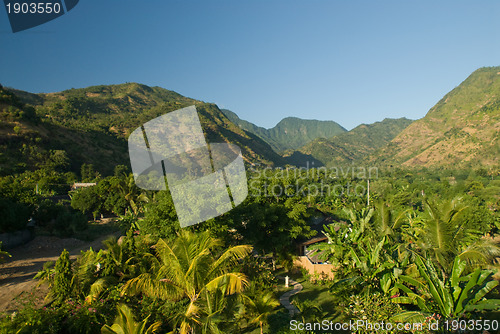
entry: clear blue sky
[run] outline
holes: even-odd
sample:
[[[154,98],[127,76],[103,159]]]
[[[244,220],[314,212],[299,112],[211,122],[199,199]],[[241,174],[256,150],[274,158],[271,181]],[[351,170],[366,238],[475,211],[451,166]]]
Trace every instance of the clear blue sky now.
[[[500,65],[500,1],[358,1],[228,0],[180,1],[82,0],[74,9],[65,15],[44,25],[16,34],[11,33],[4,7],[0,7],[0,84],[33,92],[51,92],[94,85],[133,82],[159,86],[233,110],[242,118],[264,127],[272,127],[285,116],[336,121],[349,129],[361,123],[370,123],[388,117],[421,118],[443,95],[456,86],[478,67]]]

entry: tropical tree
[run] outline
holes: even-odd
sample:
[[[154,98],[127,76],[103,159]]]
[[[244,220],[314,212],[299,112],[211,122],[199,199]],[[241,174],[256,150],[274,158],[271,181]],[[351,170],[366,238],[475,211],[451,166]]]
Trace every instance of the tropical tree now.
[[[62,301],[70,295],[72,291],[72,279],[73,275],[71,266],[71,262],[69,257],[69,253],[65,248],[55,264],[54,278],[53,293],[57,301],[60,302]]]
[[[402,268],[408,260],[408,256],[403,256],[404,252],[397,252],[401,244],[396,232],[404,222],[403,214],[395,215],[383,204],[383,208],[376,211],[372,209],[364,209],[357,211],[350,209],[344,210],[351,220],[349,225],[338,223],[329,225],[324,232],[328,239],[327,243],[320,244],[310,248],[322,250],[331,262],[337,265],[336,280],[331,287],[332,291],[355,289],[358,293],[367,292],[376,289],[388,293],[392,289],[396,277],[402,272]]]
[[[351,222],[350,231],[348,238],[353,242],[357,242],[360,238],[365,237],[365,238],[373,234],[372,223],[372,219],[375,212],[373,208],[368,209],[364,208],[359,211],[352,209],[345,209],[344,211],[348,216]]]
[[[304,322],[320,321],[325,317],[325,313],[320,305],[313,301],[308,299],[300,302],[297,298],[293,302],[299,311],[299,318]]]
[[[206,314],[211,295],[219,290],[226,296],[242,292],[248,282],[247,277],[243,274],[232,271],[232,266],[249,254],[252,248],[246,245],[233,246],[225,250],[220,250],[221,242],[217,239],[211,237],[208,232],[204,232],[196,234],[186,230],[181,230],[175,240],[169,243],[161,238],[155,246],[156,256],[150,256],[151,270],[128,281],[123,288],[123,294],[134,294],[141,293],[156,299],[170,299],[176,301],[183,299],[190,300],[182,313],[176,316],[174,325],[179,328],[181,333],[191,333],[202,326],[201,318]],[[222,252],[219,256],[214,255],[218,251]]]
[[[403,210],[398,213],[391,209],[390,204],[382,201],[378,201],[375,206],[376,207],[375,214],[375,231],[378,236],[387,236],[393,239],[398,239],[397,233],[401,228],[407,221],[407,216],[408,210]]]
[[[101,334],[150,334],[156,332],[161,326],[161,322],[156,322],[146,328],[149,316],[139,323],[135,321],[131,310],[126,304],[121,304],[117,306],[118,310],[118,314],[112,326],[104,325],[101,329]]]
[[[52,261],[48,261],[43,264],[43,269],[38,272],[34,277],[34,279],[39,279],[39,281],[38,286],[42,284],[43,282],[47,282],[49,286],[49,289],[52,289],[54,282],[54,276],[55,272],[54,265],[55,263]]]
[[[330,291],[337,291],[340,289],[347,289],[352,292],[351,288],[360,293],[370,293],[374,290],[380,290],[387,294],[394,288],[393,284],[398,275],[402,272],[400,265],[396,260],[391,258],[385,248],[388,242],[385,236],[373,247],[371,243],[363,239],[354,244],[349,249],[349,258],[352,259],[352,266],[346,267],[347,271],[346,277],[336,280],[332,285]]]
[[[315,231],[312,232],[305,220],[306,210],[306,206],[300,203],[296,203],[291,200],[285,200],[281,203],[269,203],[267,198],[253,198],[247,200],[244,205],[240,205],[230,213],[235,223],[234,228],[257,249],[265,253],[273,253],[273,260],[278,257],[290,252],[290,247],[297,238],[302,237],[311,237]]]
[[[227,303],[224,289],[217,289],[219,290],[210,291],[206,290],[204,298],[203,309],[200,313],[200,325],[201,333],[216,334],[223,333],[219,327],[224,324],[225,320],[224,313]]]
[[[112,188],[120,193],[122,198],[124,198],[128,204],[128,210],[136,216],[142,211],[144,204],[149,202],[150,200],[146,193],[142,191],[135,183],[135,180],[133,174],[127,174],[123,173],[121,177],[114,177],[113,185]]]
[[[261,334],[263,333],[263,329],[266,324],[267,326],[267,320],[270,315],[275,313],[277,308],[280,304],[278,300],[274,296],[270,291],[266,293],[257,293],[251,296],[247,295],[244,296],[244,303],[246,307],[246,311],[250,314],[250,318],[249,325],[256,324],[260,327]]]
[[[343,267],[348,266],[350,262],[348,254],[352,245],[348,238],[349,232],[349,227],[347,224],[337,223],[333,223],[323,227],[323,233],[327,238],[327,242],[318,243],[308,247],[311,250],[319,250],[319,257],[323,260],[327,260],[337,267],[337,270],[341,271]]]
[[[458,256],[469,264],[489,264],[498,256],[500,256],[500,247],[493,240],[482,238],[482,234],[471,226],[475,222],[469,222],[461,218],[467,207],[462,204],[460,198],[456,198],[450,201],[446,201],[439,204],[430,201],[426,198],[424,202],[425,211],[421,219],[420,223],[415,225],[418,235],[416,242],[421,250],[421,256],[433,258],[438,267],[444,274],[450,272],[453,263],[453,259]]]
[[[109,238],[103,242],[105,248],[96,252],[92,248],[82,254],[77,260],[74,277],[75,289],[80,295],[84,296],[87,302],[92,302],[101,296],[101,294],[106,292],[108,288],[117,284],[131,279],[148,270],[150,265],[148,253],[150,255],[148,249],[151,244],[148,240],[135,236],[133,230],[130,228],[126,235],[118,240],[114,237]]]

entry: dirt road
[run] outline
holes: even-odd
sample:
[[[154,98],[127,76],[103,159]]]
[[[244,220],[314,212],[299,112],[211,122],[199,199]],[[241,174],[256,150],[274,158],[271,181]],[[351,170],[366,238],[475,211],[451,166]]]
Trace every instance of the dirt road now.
[[[16,248],[9,251],[12,256],[6,263],[0,265],[0,312],[13,311],[19,307],[19,302],[15,300],[17,296],[33,293],[38,301],[42,301],[47,291],[47,287],[43,286],[37,288],[38,281],[33,279],[37,272],[43,268],[43,264],[48,261],[56,261],[63,249],[67,249],[70,253],[71,257],[74,258],[83,250],[88,250],[91,246],[94,250],[102,248],[102,242],[113,235],[106,235],[91,242],[85,242],[74,238],[64,239],[55,237],[39,236],[25,245]],[[114,236],[118,237],[121,233],[117,232]]]

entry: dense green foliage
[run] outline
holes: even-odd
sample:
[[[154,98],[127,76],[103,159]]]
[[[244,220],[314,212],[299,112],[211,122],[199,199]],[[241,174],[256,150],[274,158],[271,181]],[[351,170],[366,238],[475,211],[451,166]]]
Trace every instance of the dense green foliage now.
[[[278,311],[277,273],[292,269],[296,243],[315,236],[313,217],[332,217],[333,223],[322,226],[329,242],[308,247],[321,251],[320,256],[336,266],[334,281],[308,273],[312,286],[325,287],[330,307],[315,305],[314,300],[296,301],[301,312],[293,319],[303,321],[326,319],[333,321],[357,320],[362,313],[370,320],[403,321],[428,321],[436,313],[443,319],[459,316],[463,319],[491,319],[486,310],[498,310],[490,268],[500,249],[497,244],[484,238],[498,231],[500,199],[496,190],[498,180],[481,171],[457,171],[452,179],[449,171],[416,171],[392,170],[371,176],[371,205],[366,205],[366,192],[354,191],[367,183],[360,171],[333,178],[336,170],[276,169],[252,169],[249,175],[249,196],[241,205],[224,215],[185,229],[179,228],[172,201],[167,192],[142,191],[136,187],[131,176],[118,167],[115,175],[96,179],[97,186],[79,189],[72,194],[72,206],[88,213],[121,214],[122,225],[130,230],[124,238],[106,241],[103,251],[88,250],[69,266],[67,258],[62,255],[55,268],[48,264],[36,277],[49,283],[52,301],[50,308],[39,309],[28,306],[13,319],[4,318],[1,326],[35,332],[44,328],[54,328],[53,332],[74,328],[78,321],[88,321],[80,332],[95,333],[102,327],[108,330],[128,323],[131,327],[145,330],[158,322],[159,332],[212,333],[289,332],[290,316]],[[474,298],[466,300],[454,294],[458,286]],[[68,304],[79,308],[77,312],[68,310]],[[437,295],[431,286],[442,286]],[[123,305],[127,305],[131,313],[124,314]],[[419,262],[420,257],[428,258],[427,264]],[[252,246],[256,257],[248,256]],[[450,300],[440,306],[439,300]],[[48,316],[54,320],[49,326]]]

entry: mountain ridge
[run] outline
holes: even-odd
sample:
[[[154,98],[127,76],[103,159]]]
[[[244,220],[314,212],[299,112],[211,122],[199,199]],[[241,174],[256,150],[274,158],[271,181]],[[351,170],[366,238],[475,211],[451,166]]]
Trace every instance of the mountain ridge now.
[[[321,165],[330,167],[355,163],[360,163],[371,154],[388,143],[413,121],[403,117],[396,119],[386,118],[381,121],[369,124],[361,124],[349,131],[330,138],[319,138],[305,145],[298,150],[294,151],[287,151],[284,155],[287,160],[290,164],[300,165],[304,166],[304,162],[299,160],[305,158],[310,160],[310,165],[314,162],[315,166]]]
[[[83,162],[95,164],[97,169],[109,174],[112,165],[128,163],[126,138],[132,130],[161,115],[191,105],[196,105],[206,138],[209,142],[226,141],[240,146],[246,162],[278,166],[289,164],[303,166],[307,160],[316,167],[360,163],[383,166],[424,167],[474,167],[500,164],[500,66],[479,68],[435,104],[422,119],[412,121],[405,118],[387,119],[371,124],[361,124],[349,132],[333,121],[304,120],[294,117],[286,117],[269,130],[241,119],[234,113],[226,109],[219,109],[217,105],[189,98],[170,90],[133,83],[114,85],[101,85],[50,93],[35,94],[14,89],[0,87],[0,174],[8,174],[62,161],[73,169]],[[284,149],[283,142],[292,147],[307,142],[297,148]],[[335,131],[334,137],[327,135]]]
[[[471,167],[496,165],[500,163],[500,66],[480,68],[469,75],[466,79],[437,102],[427,113],[424,117],[414,122],[391,141],[388,146],[382,149],[370,158],[371,163],[390,165],[401,165],[407,167]]]
[[[285,162],[282,157],[275,153],[268,144],[253,134],[242,129],[231,122],[216,105],[185,97],[175,92],[158,87],[152,87],[135,83],[128,83],[116,85],[102,85],[76,89],[71,89],[59,92],[34,94],[17,90],[0,88],[0,117],[3,121],[0,131],[0,149],[9,153],[0,155],[0,166],[4,173],[17,172],[33,169],[37,159],[50,160],[51,151],[63,151],[75,171],[77,166],[83,163],[91,163],[104,174],[110,174],[116,164],[129,164],[126,139],[133,130],[148,121],[171,111],[192,105],[196,106],[205,135],[209,142],[230,142],[239,146],[247,163],[260,163],[268,165],[281,165]],[[23,117],[28,109],[32,118]],[[36,158],[37,151],[41,157]],[[24,150],[24,154],[19,153]]]
[[[304,119],[296,117],[285,117],[273,127],[268,129],[261,127],[242,119],[234,112],[226,109],[221,109],[231,121],[242,128],[255,134],[271,145],[274,150],[279,153],[291,149],[296,149],[312,141],[317,138],[326,137],[330,137],[348,131],[335,121],[323,121],[312,119]]]

